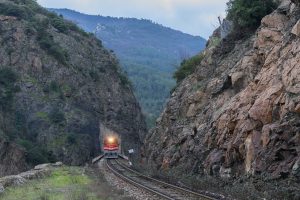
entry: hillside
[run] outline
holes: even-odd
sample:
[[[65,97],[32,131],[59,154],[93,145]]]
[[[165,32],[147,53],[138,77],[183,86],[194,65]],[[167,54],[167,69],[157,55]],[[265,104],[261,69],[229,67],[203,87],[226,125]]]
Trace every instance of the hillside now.
[[[196,64],[194,73],[187,77],[180,83],[171,96],[164,111],[158,120],[157,125],[147,136],[143,152],[145,167],[157,176],[167,177],[171,180],[178,180],[182,183],[201,190],[207,190],[232,196],[237,199],[300,199],[300,75],[300,1],[283,0],[279,7],[271,1],[237,1],[233,0],[231,5],[233,10],[232,18],[236,23],[233,32],[218,44],[214,44],[214,40],[220,36],[220,29],[215,31],[201,57],[202,61]],[[269,2],[270,7],[260,7],[261,2]],[[254,11],[261,14],[261,18],[253,15]],[[233,18],[242,14],[244,18]],[[242,30],[246,34],[241,38]],[[252,4],[255,9],[249,8]],[[245,10],[250,12],[239,12]]]
[[[203,38],[189,35],[163,26],[144,19],[124,18],[120,18],[97,16],[83,14],[78,12],[66,9],[48,9],[62,15],[66,18],[76,23],[85,30],[96,34],[96,36],[102,40],[104,46],[114,51],[119,59],[124,71],[126,71],[135,89],[135,94],[140,103],[143,110],[146,115],[149,124],[154,124],[154,121],[162,110],[164,104],[169,95],[170,91],[175,85],[172,75],[183,58],[187,58],[187,56],[192,56],[200,52],[205,46],[206,41]]]
[[[104,48],[100,41],[71,23],[41,7],[34,0],[0,0],[0,115],[0,176],[16,173],[39,163],[59,161],[73,165],[82,165],[89,161],[94,156],[100,154],[100,124],[120,134],[123,138],[122,145],[123,149],[133,148],[138,150],[146,131],[145,123],[139,105],[134,96],[130,85],[126,77],[122,74],[118,63],[114,55]]]

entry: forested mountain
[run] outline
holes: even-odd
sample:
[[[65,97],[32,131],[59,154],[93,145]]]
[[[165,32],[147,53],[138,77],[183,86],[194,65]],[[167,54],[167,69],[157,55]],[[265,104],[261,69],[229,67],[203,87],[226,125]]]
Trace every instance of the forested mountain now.
[[[152,124],[161,111],[164,104],[169,95],[170,90],[175,86],[175,82],[172,77],[173,74],[182,59],[192,56],[200,52],[204,47],[206,42],[204,38],[189,35],[163,26],[144,19],[106,17],[89,15],[66,9],[48,9],[62,15],[66,18],[76,23],[86,31],[95,33],[97,37],[101,39],[104,46],[114,51],[119,59],[124,71],[126,71],[135,89],[135,93],[147,118],[148,124]]]
[[[0,177],[4,175],[15,174],[37,164],[58,161],[73,165],[80,165],[84,164],[100,153],[99,128],[100,124],[120,134],[123,138],[121,146],[125,149],[132,148],[138,150],[146,133],[146,126],[141,111],[126,77],[120,72],[120,68],[114,56],[104,48],[100,41],[92,35],[85,32],[75,25],[41,7],[34,0],[0,0],[0,141]]]

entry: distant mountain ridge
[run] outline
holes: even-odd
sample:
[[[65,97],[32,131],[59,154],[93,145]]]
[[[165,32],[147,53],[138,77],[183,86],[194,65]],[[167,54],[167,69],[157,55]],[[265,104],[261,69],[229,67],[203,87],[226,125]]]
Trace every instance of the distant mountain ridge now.
[[[154,121],[161,111],[166,100],[169,96],[169,92],[175,85],[172,75],[183,58],[192,56],[200,52],[205,46],[206,40],[198,36],[194,36],[162,26],[147,19],[123,18],[107,17],[83,14],[69,9],[48,9],[62,15],[67,19],[76,23],[86,31],[94,33],[102,41],[104,46],[114,51],[119,59],[124,71],[126,71],[135,89],[135,93],[147,118],[149,124],[154,124]]]

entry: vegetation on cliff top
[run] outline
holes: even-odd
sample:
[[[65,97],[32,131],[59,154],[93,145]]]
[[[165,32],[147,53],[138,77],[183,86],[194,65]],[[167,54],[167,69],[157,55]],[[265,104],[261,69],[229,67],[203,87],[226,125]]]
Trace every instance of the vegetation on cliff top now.
[[[68,53],[61,47],[58,43],[54,42],[53,37],[47,30],[52,26],[62,33],[68,34],[71,30],[79,33],[84,36],[88,37],[90,35],[84,31],[74,24],[74,23],[64,20],[63,17],[49,11],[39,6],[35,1],[29,0],[20,1],[18,0],[13,0],[11,1],[7,1],[3,3],[0,3],[0,14],[3,15],[12,16],[16,17],[21,20],[21,19],[25,20],[29,22],[27,28],[26,33],[31,34],[37,32],[37,39],[40,45],[40,47],[46,51],[55,58],[62,64],[66,64],[69,59]],[[48,18],[42,18],[36,17],[36,14],[41,14],[46,16]]]
[[[262,0],[255,0],[251,1],[247,0],[230,0],[227,4],[227,10],[228,14],[227,17],[234,22],[234,29],[233,31],[235,36],[248,35],[247,31],[251,32],[257,28],[260,24],[262,18],[273,11],[273,10],[277,8],[277,4],[272,0],[260,1]],[[200,54],[188,59],[183,60],[180,66],[177,70],[173,75],[177,82],[179,83],[188,76],[194,72],[196,68],[201,62],[203,58],[203,54]],[[221,43],[222,46],[225,43]]]
[[[182,61],[180,66],[174,74],[173,76],[176,80],[178,84],[179,83],[188,76],[193,73],[198,65],[200,65],[201,61],[203,60],[204,56],[203,54],[199,54],[191,58],[186,60],[186,59]]]
[[[241,29],[254,30],[259,26],[262,18],[270,13],[277,8],[277,4],[272,0],[230,0],[227,4],[227,10],[228,14],[227,17],[234,22],[235,29],[241,31]]]

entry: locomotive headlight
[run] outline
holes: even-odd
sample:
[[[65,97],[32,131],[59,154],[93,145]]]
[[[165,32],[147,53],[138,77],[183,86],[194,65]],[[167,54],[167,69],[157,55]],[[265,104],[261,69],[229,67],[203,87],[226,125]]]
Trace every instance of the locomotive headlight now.
[[[115,142],[115,138],[113,137],[108,137],[108,143],[112,144],[113,143]]]

